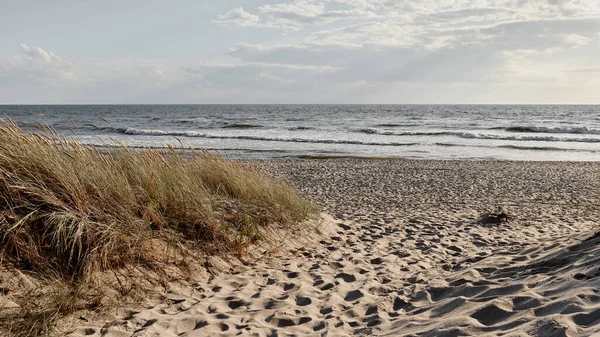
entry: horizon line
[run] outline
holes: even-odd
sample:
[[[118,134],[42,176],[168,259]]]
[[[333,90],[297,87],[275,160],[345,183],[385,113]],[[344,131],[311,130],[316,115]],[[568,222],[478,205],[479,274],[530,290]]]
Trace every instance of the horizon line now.
[[[436,105],[455,106],[466,105],[475,106],[496,105],[529,106],[572,106],[576,105],[583,106],[591,106],[600,105],[600,101],[599,103],[0,103],[0,106],[133,106],[137,105],[156,106],[174,106],[179,105],[183,106],[204,105],[284,105]]]

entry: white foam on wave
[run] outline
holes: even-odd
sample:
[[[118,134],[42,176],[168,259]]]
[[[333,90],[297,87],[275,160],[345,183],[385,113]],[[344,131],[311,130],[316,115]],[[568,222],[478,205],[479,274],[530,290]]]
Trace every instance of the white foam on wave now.
[[[190,131],[169,131],[149,129],[126,128],[128,129],[121,130],[122,133],[130,135],[163,136],[186,137],[215,138],[213,139],[236,139],[262,141],[286,142],[309,143],[336,144],[374,145],[375,146],[409,146],[419,144],[413,142],[409,143],[397,142],[379,142],[352,140],[340,139],[317,139],[299,138],[277,137],[271,137],[247,135],[235,135],[213,134],[204,132]]]

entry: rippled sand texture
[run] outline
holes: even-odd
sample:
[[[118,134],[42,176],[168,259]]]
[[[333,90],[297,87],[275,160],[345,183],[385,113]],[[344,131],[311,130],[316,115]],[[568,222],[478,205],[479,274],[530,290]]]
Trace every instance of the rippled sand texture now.
[[[255,266],[234,275],[221,274],[204,283],[170,292],[124,314],[118,314],[111,322],[79,322],[71,336],[185,336],[242,335],[275,336],[298,335],[333,336],[360,335],[415,336],[588,336],[600,331],[600,237],[588,239],[598,230],[600,171],[599,164],[450,161],[357,160],[272,160],[259,163],[265,170],[291,181],[335,218],[335,231],[318,243],[258,262]],[[495,224],[477,222],[483,213],[495,210],[500,205],[512,218],[509,223]]]

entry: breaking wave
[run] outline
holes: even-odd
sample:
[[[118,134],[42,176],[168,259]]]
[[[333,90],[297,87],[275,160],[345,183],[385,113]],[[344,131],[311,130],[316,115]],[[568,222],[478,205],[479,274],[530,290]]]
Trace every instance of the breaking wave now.
[[[500,128],[492,128],[495,129],[502,129],[508,132],[523,133],[547,133],[570,134],[589,134],[600,135],[600,129],[584,127],[551,127],[529,126],[510,126],[512,127]]]
[[[193,131],[175,131],[153,130],[130,128],[124,129],[116,129],[115,131],[125,134],[132,135],[159,136],[192,137],[219,139],[236,139],[262,141],[285,142],[310,143],[335,144],[375,145],[376,146],[407,146],[416,145],[419,143],[386,142],[376,142],[352,140],[332,139],[318,139],[296,138],[272,137],[241,135],[219,135]]]
[[[468,139],[501,140],[524,141],[562,142],[572,142],[595,143],[600,142],[600,138],[584,137],[570,137],[551,135],[517,135],[503,134],[481,133],[474,132],[442,131],[392,131],[380,130],[372,128],[354,130],[355,132],[367,134],[372,134],[392,136],[453,136]],[[588,134],[594,134],[596,133],[588,132]],[[597,134],[600,134],[600,129]]]

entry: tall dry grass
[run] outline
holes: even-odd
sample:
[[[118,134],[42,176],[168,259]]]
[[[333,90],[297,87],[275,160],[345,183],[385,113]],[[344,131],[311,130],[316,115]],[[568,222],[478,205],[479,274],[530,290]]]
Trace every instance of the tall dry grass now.
[[[289,226],[300,222],[315,211],[315,205],[301,197],[295,189],[286,183],[266,176],[253,167],[228,160],[213,154],[180,148],[176,149],[136,151],[123,147],[105,150],[89,147],[61,136],[51,127],[39,124],[36,131],[26,131],[7,117],[0,121],[0,269],[18,271],[43,283],[61,283],[63,294],[41,294],[34,289],[28,292],[31,298],[47,297],[44,311],[28,304],[42,302],[28,301],[26,296],[21,298],[20,310],[12,310],[10,315],[0,309],[0,323],[21,322],[15,333],[33,334],[47,332],[56,318],[90,304],[88,300],[78,305],[80,290],[99,273],[109,270],[119,270],[133,265],[152,266],[157,255],[149,247],[160,246],[182,254],[201,251],[206,254],[242,253],[254,241],[267,239],[261,230],[270,224]]]

